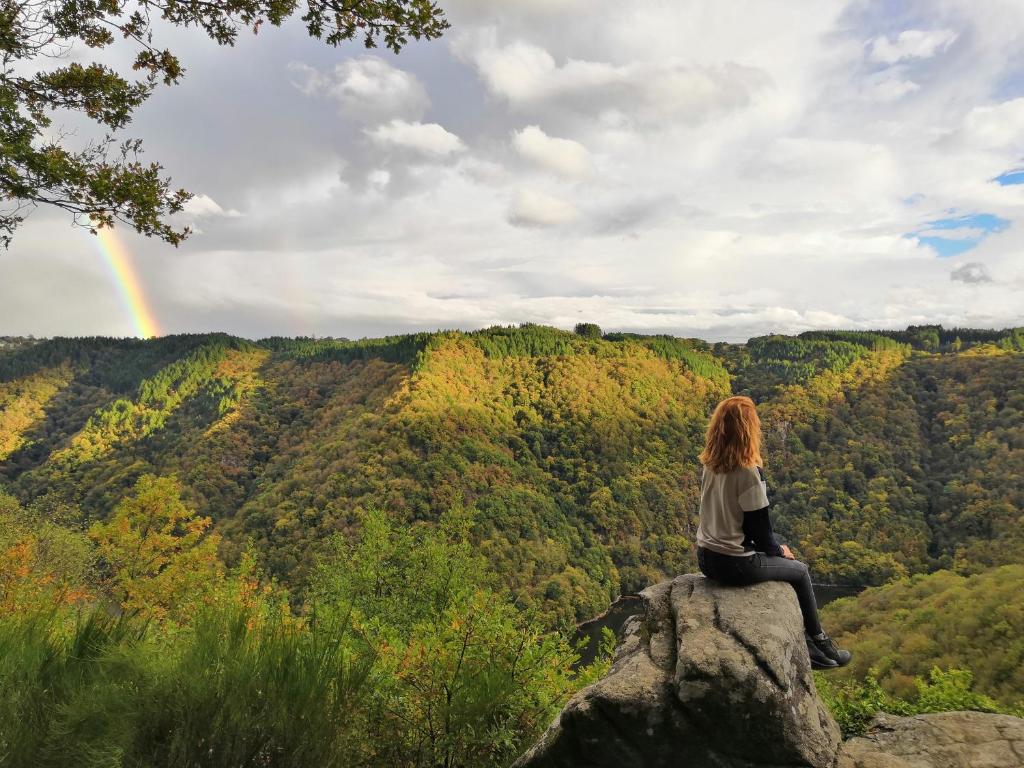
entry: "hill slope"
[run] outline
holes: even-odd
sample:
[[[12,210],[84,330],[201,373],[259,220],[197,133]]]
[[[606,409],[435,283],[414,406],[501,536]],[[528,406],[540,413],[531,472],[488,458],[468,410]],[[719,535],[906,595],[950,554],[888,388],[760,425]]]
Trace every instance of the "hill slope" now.
[[[834,635],[855,652],[853,662],[834,677],[838,680],[863,677],[872,667],[882,685],[894,694],[912,698],[915,692],[914,676],[925,677],[934,666],[971,669],[977,689],[1009,705],[1020,706],[1024,699],[1024,607],[1020,597],[1024,584],[1024,564],[1003,566],[967,577],[944,570],[868,590],[855,598],[842,599],[826,607],[824,617]]]
[[[879,584],[894,576],[953,566],[966,570],[1017,560],[1018,549],[992,545],[1000,536],[1014,535],[1022,507],[1021,488],[1024,357],[1018,351],[1020,334],[919,329],[885,335],[843,332],[761,337],[741,346],[632,334],[578,335],[536,325],[465,333],[447,332],[359,341],[265,339],[255,343],[222,335],[168,337],[156,340],[58,339],[0,350],[0,483],[45,514],[80,509],[85,518],[105,518],[142,473],[177,474],[193,507],[215,519],[230,559],[252,538],[274,573],[301,583],[325,535],[358,527],[367,509],[382,508],[400,520],[433,519],[455,505],[474,509],[477,544],[525,604],[541,605],[552,620],[566,622],[600,612],[614,596],[691,568],[699,476],[697,459],[708,414],[717,401],[733,391],[753,394],[765,421],[767,470],[778,528],[824,580]]]

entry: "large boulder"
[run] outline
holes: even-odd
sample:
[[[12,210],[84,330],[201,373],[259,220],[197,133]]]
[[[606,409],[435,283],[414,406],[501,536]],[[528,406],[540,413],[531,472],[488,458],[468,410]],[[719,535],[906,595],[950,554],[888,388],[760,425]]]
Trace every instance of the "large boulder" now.
[[[835,765],[841,732],[816,694],[796,596],[790,584],[771,582],[745,587],[728,587],[690,573],[642,591],[642,612],[626,623],[608,676],[575,694],[537,744],[518,760],[515,768],[654,768],[660,766],[811,766],[815,768]]]
[[[903,718],[885,714],[877,715],[864,737],[850,738],[842,747],[837,768],[1019,768],[1024,765],[1024,720],[1010,716],[972,712],[948,712]]]

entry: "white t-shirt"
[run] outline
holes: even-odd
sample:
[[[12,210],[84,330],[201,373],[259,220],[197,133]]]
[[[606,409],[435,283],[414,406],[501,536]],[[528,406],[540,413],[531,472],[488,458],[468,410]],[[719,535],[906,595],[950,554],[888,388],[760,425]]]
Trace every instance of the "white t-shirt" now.
[[[759,510],[769,506],[766,484],[762,479],[757,467],[739,467],[727,473],[718,474],[704,466],[702,477],[699,523],[697,534],[697,545],[721,554],[740,556],[753,555],[752,551],[744,550],[742,543],[744,539],[743,526],[744,512]]]

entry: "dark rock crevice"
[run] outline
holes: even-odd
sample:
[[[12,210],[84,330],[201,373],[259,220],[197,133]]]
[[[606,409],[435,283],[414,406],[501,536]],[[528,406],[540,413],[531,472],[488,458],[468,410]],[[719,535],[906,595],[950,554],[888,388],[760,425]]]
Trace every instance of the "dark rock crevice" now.
[[[763,655],[759,647],[743,638],[734,628],[729,628],[727,633],[730,636],[749,653],[765,676],[770,680],[779,688],[784,691],[788,691],[788,683],[780,677],[773,666]]]

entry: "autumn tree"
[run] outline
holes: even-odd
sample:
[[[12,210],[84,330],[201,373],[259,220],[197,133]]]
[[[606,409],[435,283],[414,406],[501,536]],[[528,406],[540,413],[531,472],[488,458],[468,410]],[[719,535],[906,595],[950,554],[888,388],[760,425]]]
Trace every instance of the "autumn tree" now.
[[[126,610],[135,611],[158,618],[186,616],[197,600],[214,585],[222,570],[216,553],[219,537],[207,532],[211,519],[198,517],[180,500],[181,488],[175,478],[144,475],[136,484],[132,494],[120,502],[109,522],[94,524],[89,533],[97,547],[97,554],[107,572],[105,584],[112,597]]]
[[[433,0],[227,0],[218,3],[199,0],[0,0],[0,243],[6,247],[27,212],[42,203],[68,211],[76,223],[93,228],[124,222],[141,233],[177,245],[190,233],[186,227],[177,227],[169,217],[180,211],[191,196],[186,190],[173,188],[160,163],[142,161],[140,139],[117,139],[113,134],[128,125],[135,111],[160,85],[176,84],[186,72],[177,55],[159,45],[153,32],[158,22],[200,29],[218,45],[233,45],[242,29],[256,32],[265,22],[277,26],[298,12],[310,35],[334,47],[359,37],[367,48],[382,43],[396,53],[412,38],[437,38],[449,25]],[[69,137],[51,124],[56,110],[80,113],[96,123],[107,135],[84,146],[72,147]],[[111,46],[130,48],[134,54],[132,69],[140,75],[126,75],[102,63],[68,55],[75,49],[90,48],[98,53]]]
[[[0,618],[38,610],[47,611],[62,605],[74,606],[87,602],[91,597],[88,581],[92,571],[94,557],[90,543],[81,531],[59,525],[39,508],[25,509],[17,500],[0,489]]]

